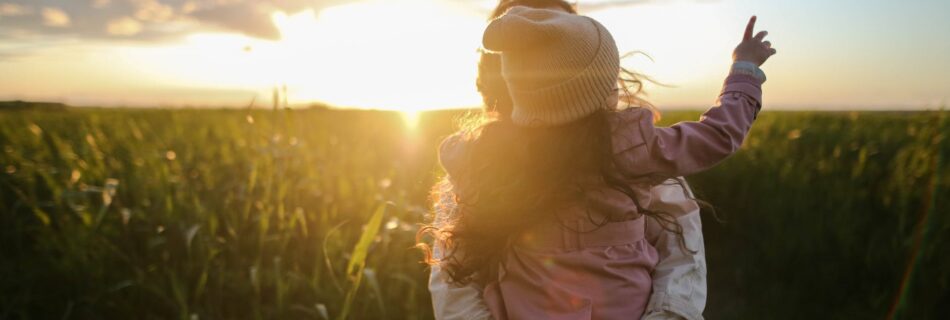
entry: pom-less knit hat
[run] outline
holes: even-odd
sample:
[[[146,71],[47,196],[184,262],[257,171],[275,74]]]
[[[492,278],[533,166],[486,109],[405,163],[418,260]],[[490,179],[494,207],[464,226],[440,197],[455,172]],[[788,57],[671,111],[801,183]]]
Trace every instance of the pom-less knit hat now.
[[[502,72],[513,102],[512,120],[515,124],[533,127],[552,126],[567,123],[587,116],[598,110],[607,108],[607,99],[615,90],[619,72],[619,54],[612,36],[600,23],[588,17],[566,13],[559,11],[515,6],[498,18],[490,22],[483,35],[483,45],[485,49],[501,53]]]

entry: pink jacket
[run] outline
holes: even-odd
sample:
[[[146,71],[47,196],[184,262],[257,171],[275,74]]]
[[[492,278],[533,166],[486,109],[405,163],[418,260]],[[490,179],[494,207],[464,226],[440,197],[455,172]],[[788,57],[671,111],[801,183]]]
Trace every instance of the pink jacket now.
[[[657,250],[659,260],[652,273],[652,292],[642,320],[702,320],[706,301],[706,266],[700,209],[688,185],[683,178],[669,180],[652,188],[651,194],[654,200],[648,209],[665,211],[675,216],[682,227],[687,246],[692,252],[682,251],[677,238],[673,233],[663,230],[655,220],[648,218],[646,226],[646,237]],[[432,300],[435,319],[442,320],[492,320],[491,312],[483,298],[483,287],[476,284],[459,285],[450,283],[447,273],[437,265],[431,267],[428,285]],[[452,187],[447,179],[437,186],[443,191],[434,208],[435,225],[440,225],[456,213],[451,194]],[[443,257],[443,248],[435,245],[433,255],[438,260]]]
[[[667,127],[654,127],[652,113],[646,109],[634,108],[620,111],[612,124],[614,129],[613,140],[614,153],[621,170],[631,178],[646,177],[660,178],[659,181],[676,176],[685,176],[706,170],[725,159],[739,149],[761,107],[761,80],[750,75],[733,74],[726,78],[719,100],[719,106],[711,108],[702,115],[699,121],[683,122]]]
[[[537,250],[525,246],[512,250],[511,257],[520,263],[485,291],[485,298],[495,318],[519,318],[552,310],[557,314],[545,313],[550,318],[578,319],[591,318],[612,318],[644,313],[650,292],[650,274],[657,262],[656,249],[643,238],[645,224],[628,221],[620,228],[604,228],[605,234],[589,236],[593,246],[550,247]],[[636,108],[619,111],[611,121],[615,161],[636,191],[642,207],[651,207],[651,186],[675,176],[692,174],[710,168],[738,150],[761,106],[761,78],[733,73],[726,79],[718,107],[710,108],[698,122],[684,122],[665,128],[653,126],[651,111]],[[588,203],[597,210],[637,213],[632,201],[620,192],[607,188],[591,190]],[[464,151],[464,141],[450,137],[442,146],[440,157],[443,165],[451,176],[456,157]],[[628,303],[622,303],[605,293],[608,289],[613,293],[636,298]],[[543,233],[542,239],[567,239],[569,233],[552,238],[547,236],[562,233],[539,231]],[[584,279],[588,286],[577,284],[563,278]],[[541,264],[541,260],[554,262]],[[534,307],[542,304],[547,306],[542,308]]]
[[[641,205],[647,207],[651,198],[649,192],[650,187],[673,177],[686,176],[709,169],[737,151],[740,147],[761,107],[761,90],[762,78],[733,72],[726,79],[716,107],[712,107],[702,115],[699,121],[681,122],[668,127],[658,127],[654,125],[652,112],[644,108],[630,108],[616,112],[610,119],[612,130],[612,146],[616,164],[638,193]],[[588,204],[609,211],[617,210],[635,214],[636,210],[625,194],[604,186],[589,191]],[[450,176],[463,165],[461,159],[467,143],[461,135],[453,135],[445,139],[440,147],[440,162]]]

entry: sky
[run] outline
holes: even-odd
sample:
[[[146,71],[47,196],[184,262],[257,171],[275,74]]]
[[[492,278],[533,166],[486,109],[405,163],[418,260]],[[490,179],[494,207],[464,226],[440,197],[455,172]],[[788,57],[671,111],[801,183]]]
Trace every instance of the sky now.
[[[286,86],[289,103],[299,105],[317,102],[336,106],[414,111],[481,105],[475,86],[477,53],[487,16],[496,1],[484,0],[0,0],[0,100],[58,101],[74,105],[117,106],[168,106],[221,107],[270,106],[272,88]],[[766,30],[778,53],[762,66],[769,80],[763,85],[765,108],[827,110],[854,109],[935,109],[947,104],[950,93],[950,0],[881,1],[753,0],[658,1],[654,0],[593,0],[579,2],[580,12],[601,21],[615,37],[622,52],[637,51],[648,53],[623,60],[624,66],[648,75],[662,83],[647,85],[648,99],[661,108],[704,108],[713,104],[731,62],[731,52],[741,37],[744,24],[753,13],[758,16],[757,30]]]

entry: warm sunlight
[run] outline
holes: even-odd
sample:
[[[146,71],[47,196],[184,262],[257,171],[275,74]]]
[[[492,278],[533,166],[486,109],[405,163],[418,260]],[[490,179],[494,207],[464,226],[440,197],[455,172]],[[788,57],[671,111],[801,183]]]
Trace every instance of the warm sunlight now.
[[[684,3],[680,2],[660,3],[652,2],[632,7],[607,10],[591,13],[592,16],[602,21],[609,29],[618,31],[613,32],[621,52],[641,51],[653,57],[653,62],[641,56],[624,61],[625,65],[655,77],[660,81],[675,84],[682,84],[698,80],[705,81],[712,74],[718,75],[726,71],[722,66],[728,64],[731,58],[729,54],[737,37],[735,30],[722,23],[727,13],[727,7],[720,3],[712,2]]]
[[[474,84],[479,36],[484,23],[479,17],[451,4],[421,1],[402,2],[395,4],[382,1],[368,1],[327,8],[317,14],[311,9],[290,15],[280,11],[273,13],[272,18],[281,35],[280,41],[266,41],[233,34],[198,34],[189,36],[184,44],[172,47],[154,48],[132,48],[127,51],[143,68],[153,71],[155,77],[180,85],[234,87],[258,93],[258,99],[268,96],[271,87],[287,85],[290,104],[321,102],[336,106],[413,111],[472,106],[480,103]]]
[[[395,3],[372,1],[339,6],[324,10],[315,18],[307,12],[292,16],[276,14],[275,21],[283,37],[280,44],[291,55],[282,69],[294,75],[289,81],[292,99],[317,100],[340,106],[354,106],[401,110],[422,110],[476,105],[479,101],[474,88],[476,52],[483,23],[481,19],[449,4],[419,1]]]
[[[161,47],[129,48],[127,52],[142,69],[149,70],[153,77],[174,85],[220,89],[229,88],[247,91],[246,100],[268,101],[270,88],[287,85],[290,104],[320,102],[342,107],[374,108],[407,111],[476,106],[480,103],[474,84],[478,48],[484,19],[477,11],[445,2],[415,1],[364,1],[327,8],[320,11],[306,10],[291,15],[277,10],[270,17],[280,33],[280,40],[270,41],[233,34],[208,33],[190,35],[182,45]],[[680,104],[709,94],[715,84],[706,80],[724,73],[733,31],[719,24],[725,10],[721,4],[672,3],[668,4],[646,4],[634,7],[591,12],[613,30],[622,51],[643,51],[654,57],[655,61],[639,56],[626,60],[625,65],[675,87],[670,88],[647,86],[661,105]],[[687,38],[701,29],[705,36],[689,42],[666,41],[670,38]],[[676,87],[695,84],[682,91]],[[664,32],[644,32],[656,29]]]
[[[736,31],[740,26],[725,22],[731,9],[727,4],[719,2],[650,2],[639,5],[594,12],[590,15],[600,20],[611,30],[617,30],[614,34],[621,52],[639,51],[649,55],[635,55],[622,61],[625,67],[644,74],[667,86],[648,83],[645,87],[649,100],[664,110],[679,107],[690,107],[698,101],[710,101],[718,89],[719,81],[727,72],[726,68],[731,58],[729,54],[737,38]]]
[[[33,319],[576,319],[944,319],[950,310],[950,245],[950,44],[950,0],[865,1],[713,0],[0,0],[0,276],[0,296],[0,318]]]
[[[215,1],[201,1],[143,0],[128,1],[0,0],[0,75],[0,99],[56,101],[74,105],[107,106],[153,106],[240,107],[252,104],[268,108],[272,89],[286,86],[292,107],[318,102],[340,107],[416,110],[478,106],[481,102],[474,87],[477,53],[486,17],[496,0],[475,0]],[[879,24],[901,11],[905,30],[944,30],[927,24],[944,21],[931,15],[947,10],[912,10],[893,4],[881,4],[860,16],[814,18],[848,10],[848,4],[809,2],[796,6],[735,1],[666,1],[594,0],[579,2],[581,13],[597,19],[611,30],[621,51],[642,51],[653,57],[638,56],[624,61],[624,65],[671,86],[647,85],[648,99],[663,109],[703,107],[714,100],[744,19],[754,13],[763,18],[761,27],[773,29],[788,44],[768,72],[785,75],[768,80],[775,88],[768,95],[777,108],[879,108],[934,107],[945,104],[950,60],[942,59],[950,49],[944,41],[913,41],[897,29]],[[904,79],[900,81],[848,81],[852,75],[864,79]],[[850,59],[849,52],[862,52],[862,59]],[[915,70],[915,77],[903,77],[902,70]],[[817,19],[830,25],[801,23]],[[815,49],[841,46],[840,50]],[[919,14],[926,18],[908,19]],[[886,66],[910,64],[900,68]]]
[[[399,111],[402,118],[407,128],[413,130],[417,128],[419,123],[421,119],[421,111],[408,109],[407,110]]]

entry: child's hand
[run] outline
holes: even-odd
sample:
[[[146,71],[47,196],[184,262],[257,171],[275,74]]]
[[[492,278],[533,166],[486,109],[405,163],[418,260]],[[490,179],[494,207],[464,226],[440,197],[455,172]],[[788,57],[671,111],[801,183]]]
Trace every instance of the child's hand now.
[[[767,34],[767,31],[761,31],[753,37],[753,31],[756,20],[756,16],[751,16],[744,33],[743,40],[734,50],[733,57],[733,61],[746,61],[754,63],[759,67],[770,57],[776,53],[776,49],[772,48],[770,41],[762,41]]]

